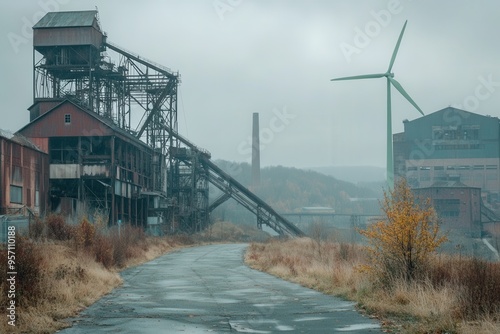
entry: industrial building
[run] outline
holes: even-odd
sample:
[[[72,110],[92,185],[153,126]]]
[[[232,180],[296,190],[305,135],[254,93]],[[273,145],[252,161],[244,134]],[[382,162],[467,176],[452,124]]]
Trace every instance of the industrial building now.
[[[0,130],[0,215],[24,215],[24,216],[44,214],[47,209],[48,197],[47,199],[48,187],[49,157],[30,141],[26,138],[18,134],[13,134],[6,131]]]
[[[437,182],[429,187],[413,189],[415,196],[422,199],[431,199],[434,208],[441,222],[443,230],[458,230],[471,236],[480,237],[482,232],[481,201],[481,189],[467,186],[459,182],[451,181]]]
[[[176,143],[165,127],[176,128],[176,91],[179,80],[178,74],[144,60],[118,48],[115,55],[109,54],[106,34],[101,30],[97,11],[49,12],[33,26],[33,95],[33,105],[29,107],[30,123],[18,131],[28,138],[49,155],[50,164],[49,181],[50,210],[72,216],[85,214],[91,218],[96,209],[108,215],[111,224],[123,222],[142,225],[166,223],[168,214],[172,215],[173,208],[167,205],[167,186],[166,171],[173,162],[167,155],[168,148]],[[142,124],[134,124],[134,119],[142,116]]]
[[[88,210],[100,209],[110,213],[110,221],[122,220],[136,225],[141,223],[147,219],[147,197],[138,195],[153,190],[152,169],[150,162],[154,153],[152,149],[115,125],[111,121],[68,100],[64,100],[34,119],[18,132],[30,138],[41,147],[45,148],[49,155],[50,171],[50,208],[52,212],[61,212],[69,216],[75,216],[79,213],[93,215]]]
[[[500,209],[500,176],[499,172],[500,160],[500,123],[497,117],[485,116],[452,107],[448,107],[412,121],[404,120],[404,132],[393,135],[395,168],[395,177],[405,177],[412,188],[417,189],[419,193],[429,195],[442,219],[458,228],[475,232],[482,221],[496,220]]]
[[[257,216],[257,226],[268,225],[279,234],[304,235],[299,229],[210,161],[210,153],[196,146],[177,132],[177,92],[181,77],[178,73],[111,43],[101,28],[97,10],[88,11],[49,12],[33,26],[33,104],[28,108],[31,121],[18,131],[17,138],[27,138],[25,144],[15,143],[30,155],[11,148],[13,140],[2,137],[2,175],[12,175],[1,180],[2,194],[8,189],[11,196],[0,196],[2,207],[13,204],[39,207],[36,212],[42,214],[48,211],[61,213],[71,218],[85,216],[91,220],[96,212],[107,216],[110,225],[125,223],[142,226],[155,233],[196,232],[208,227],[210,212],[229,198],[233,198]],[[209,182],[223,191],[222,195],[209,204]],[[31,165],[34,169],[18,177],[18,167],[28,171]],[[40,160],[36,165],[30,159],[31,155]]]

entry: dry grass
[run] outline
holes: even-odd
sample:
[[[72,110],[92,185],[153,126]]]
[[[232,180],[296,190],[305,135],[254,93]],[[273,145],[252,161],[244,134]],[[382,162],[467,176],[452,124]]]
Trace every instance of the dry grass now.
[[[462,334],[477,333],[500,333],[500,292],[500,264],[494,264],[474,259],[447,257],[437,257],[429,265],[426,276],[412,282],[401,280],[394,281],[388,286],[380,283],[367,268],[369,259],[363,247],[354,245],[324,242],[319,243],[307,238],[284,241],[274,241],[264,244],[251,244],[246,254],[246,262],[254,268],[268,272],[277,276],[326,293],[337,295],[358,302],[359,307],[379,317],[386,331],[398,333],[458,333]]]
[[[182,247],[185,243],[184,239],[177,237],[146,237],[141,229],[128,226],[123,226],[119,234],[116,229],[107,229],[91,224],[85,219],[77,226],[67,226],[58,216],[50,216],[44,223],[37,222],[35,231],[29,233],[35,240],[18,237],[16,247],[16,269],[18,273],[16,284],[16,327],[9,326],[7,321],[0,321],[0,333],[52,333],[69,325],[63,320],[74,315],[122,283],[119,271],[125,268],[149,261],[175,248]],[[0,305],[7,305],[6,268],[6,261],[0,261]],[[7,319],[6,308],[1,308],[0,317]],[[5,249],[0,248],[0,257],[6,259],[7,255]]]
[[[254,268],[269,272],[279,277],[290,280],[323,292],[348,296],[356,293],[359,289],[363,290],[367,286],[364,278],[356,267],[361,264],[366,255],[358,246],[352,245],[328,243],[324,242],[320,246],[315,242],[306,238],[290,240],[286,242],[274,241],[264,244],[251,244],[246,254],[246,262]]]
[[[108,270],[95,261],[93,257],[81,250],[77,251],[67,242],[50,241],[35,245],[40,258],[39,266],[41,270],[39,286],[43,294],[35,300],[26,297],[19,301],[19,307],[16,311],[18,318],[15,329],[8,325],[5,321],[0,323],[0,331],[6,333],[49,333],[68,326],[61,320],[76,314],[76,312],[89,305],[103,295],[107,293],[120,284],[121,280],[118,273]],[[2,299],[7,295],[2,291]]]

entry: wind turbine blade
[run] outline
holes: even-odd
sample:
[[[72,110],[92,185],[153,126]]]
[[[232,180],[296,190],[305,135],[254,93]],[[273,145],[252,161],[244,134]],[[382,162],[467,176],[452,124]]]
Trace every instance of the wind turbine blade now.
[[[331,81],[351,80],[362,79],[380,78],[385,76],[385,73],[381,74],[373,74],[363,75],[344,77],[331,79]]]
[[[396,56],[401,43],[402,38],[407,24],[407,20],[406,20],[403,27],[398,39],[397,43],[393,52],[391,60],[387,72],[390,73],[392,69],[393,65],[395,61]]]
[[[422,110],[420,108],[415,102],[404,89],[398,81],[391,77],[388,77],[389,80],[392,84],[408,101],[424,116],[424,114]]]

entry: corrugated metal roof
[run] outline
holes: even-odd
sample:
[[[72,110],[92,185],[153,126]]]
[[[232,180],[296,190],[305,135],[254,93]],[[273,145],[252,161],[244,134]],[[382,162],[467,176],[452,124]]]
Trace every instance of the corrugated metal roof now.
[[[73,27],[85,27],[92,26],[96,18],[97,12],[95,9],[90,11],[78,11],[56,12],[49,12],[33,26],[33,29],[44,28],[50,28]]]
[[[43,152],[32,142],[27,138],[18,133],[13,133],[9,131],[0,129],[0,136],[13,142],[15,142],[23,146],[31,148],[38,151]]]
[[[6,130],[0,129],[0,137],[2,137],[8,139],[12,139],[14,136],[15,135],[11,132]]]

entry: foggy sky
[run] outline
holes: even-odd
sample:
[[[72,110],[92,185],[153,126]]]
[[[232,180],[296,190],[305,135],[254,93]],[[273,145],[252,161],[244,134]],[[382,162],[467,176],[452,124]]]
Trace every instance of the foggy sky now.
[[[209,150],[214,158],[250,162],[252,113],[259,112],[262,135],[261,166],[278,165],[299,167],[365,165],[385,167],[386,79],[337,82],[329,81],[335,77],[385,72],[397,39],[405,20],[408,24],[393,70],[396,78],[427,115],[451,105],[485,115],[500,116],[500,38],[499,1],[456,1],[407,0],[362,1],[302,0],[180,0],[132,1],[42,0],[26,2],[5,1],[1,14],[1,87],[0,128],[16,131],[29,121],[27,108],[32,104],[32,52],[31,27],[46,11],[91,10],[98,6],[101,25],[111,42],[179,72],[182,80],[179,90],[178,120],[180,133],[202,148]],[[402,120],[419,118],[419,113],[393,89],[393,133],[403,131]]]

